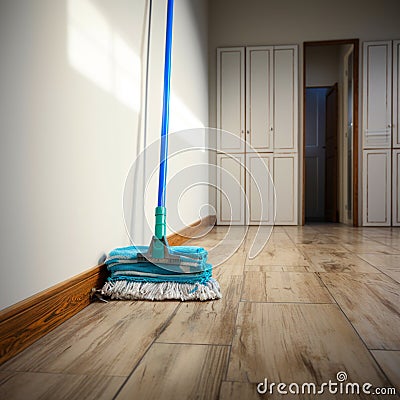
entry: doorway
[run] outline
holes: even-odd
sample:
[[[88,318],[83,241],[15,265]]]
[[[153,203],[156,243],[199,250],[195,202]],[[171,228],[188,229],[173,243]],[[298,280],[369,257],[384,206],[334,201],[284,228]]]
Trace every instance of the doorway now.
[[[337,111],[338,105],[338,86],[336,82],[332,87],[310,87],[306,88],[306,122],[305,142],[306,204],[305,217],[307,222],[337,222],[338,218],[337,205],[337,183],[338,179],[337,168],[337,137],[338,115]]]
[[[302,223],[314,221],[339,222],[358,226],[358,64],[358,48],[359,44],[357,39],[335,41],[313,42],[304,42],[303,88],[303,194]]]

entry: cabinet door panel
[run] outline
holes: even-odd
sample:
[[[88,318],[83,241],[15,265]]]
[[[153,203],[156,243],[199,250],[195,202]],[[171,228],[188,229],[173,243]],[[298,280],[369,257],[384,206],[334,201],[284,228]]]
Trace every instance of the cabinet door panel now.
[[[400,149],[396,150],[393,150],[393,157],[392,155],[393,163],[393,171],[392,169],[393,177],[393,181],[392,179],[393,184],[392,189],[393,197],[393,201],[392,205],[393,209],[392,216],[393,214],[392,225],[395,226],[400,226]]]
[[[363,96],[363,146],[365,149],[372,148],[387,148],[391,147],[391,114],[392,110],[391,101],[392,79],[391,80],[392,62],[391,40],[385,42],[368,42],[364,43]]]
[[[234,135],[217,135],[217,145],[219,150],[225,152],[244,152],[245,111],[244,60],[244,48],[226,48],[217,50],[217,128],[227,131]]]
[[[363,218],[364,226],[391,226],[391,149],[386,150],[363,150]]]
[[[250,153],[246,155],[246,195],[249,206],[248,219],[248,224],[253,225],[272,225],[274,221],[274,195],[272,179],[272,155],[264,154]]]
[[[298,195],[297,191],[298,183],[298,169],[297,154],[280,154],[278,155],[274,155],[273,170],[274,183],[276,194],[276,215],[275,224],[280,225],[297,225],[298,221]]]
[[[246,133],[247,151],[255,150],[260,151],[272,151],[272,133],[271,129],[273,125],[272,117],[273,117],[273,53],[272,47],[260,47],[247,47],[246,52]]]
[[[393,42],[393,110],[392,121],[393,143],[393,148],[400,148],[400,92],[400,40],[398,40]]]
[[[243,154],[227,155],[221,154],[217,156],[217,184],[218,188],[217,195],[217,223],[220,225],[244,225],[245,221],[245,190],[244,167],[245,159]]]
[[[297,151],[298,119],[298,68],[297,47],[291,46],[276,46],[274,49],[274,123],[273,127],[274,145],[274,150]]]

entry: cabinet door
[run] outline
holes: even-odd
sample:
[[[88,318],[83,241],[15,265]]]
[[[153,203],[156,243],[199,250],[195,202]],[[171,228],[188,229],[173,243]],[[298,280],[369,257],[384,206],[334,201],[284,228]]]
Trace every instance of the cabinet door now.
[[[276,195],[276,201],[275,205],[276,213],[275,224],[280,225],[297,225],[298,221],[298,161],[297,154],[274,154],[273,159],[273,179]]]
[[[273,47],[257,46],[259,47],[246,47],[246,135],[247,151],[273,151],[272,143],[273,111]]]
[[[221,48],[217,49],[217,128],[232,133],[230,135],[219,133],[217,137],[217,146],[219,151],[230,153],[241,152],[245,151],[244,141],[245,119],[245,88],[244,84],[245,58],[244,48],[240,47],[238,48]]]
[[[395,149],[397,150],[393,150],[393,154],[392,158],[393,162],[393,167],[392,172],[393,176],[392,191],[393,196],[392,211],[392,226],[400,226],[400,149]]]
[[[271,154],[253,153],[255,152],[246,154],[246,195],[249,209],[247,223],[251,225],[272,225],[274,222],[274,193],[272,179],[272,160],[273,156]]]
[[[217,157],[217,221],[218,225],[244,225],[245,221],[245,177],[244,179],[245,170],[244,166],[245,160],[244,154],[234,154],[230,155],[220,154]]]
[[[392,109],[391,102],[392,80],[392,45],[390,40],[383,42],[364,42],[363,67],[363,146],[365,149],[372,148],[391,148],[391,117]]]
[[[273,126],[274,146],[274,150],[282,150],[288,152],[293,152],[297,151],[298,122],[298,63],[297,46],[274,46],[274,78],[273,82],[274,88],[274,122]]]
[[[400,148],[400,92],[400,40],[398,40],[393,42],[393,108],[392,121],[393,143],[393,148]]]
[[[364,226],[391,226],[391,149],[385,150],[363,150],[363,222]]]

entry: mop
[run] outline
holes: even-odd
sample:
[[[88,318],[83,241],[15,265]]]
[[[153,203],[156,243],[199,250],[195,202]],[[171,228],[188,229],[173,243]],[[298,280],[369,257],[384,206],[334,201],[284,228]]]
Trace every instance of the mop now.
[[[168,151],[168,134],[172,38],[173,8],[173,0],[168,0],[167,13],[164,76],[163,112],[162,116],[158,201],[155,211],[155,233],[149,246],[131,246],[113,249],[109,254],[105,262],[109,273],[107,281],[101,290],[102,294],[112,299],[125,300],[198,300],[202,301],[220,299],[221,295],[219,284],[212,276],[212,266],[207,261],[208,252],[203,248],[191,246],[169,246],[166,234],[166,186]]]

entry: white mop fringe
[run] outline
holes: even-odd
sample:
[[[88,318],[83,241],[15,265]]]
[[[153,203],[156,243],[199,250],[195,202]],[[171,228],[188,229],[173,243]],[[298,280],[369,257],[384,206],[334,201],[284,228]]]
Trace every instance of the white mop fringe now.
[[[194,284],[173,282],[133,282],[128,280],[124,280],[111,282],[106,282],[101,291],[102,295],[106,296],[116,300],[151,300],[155,301],[164,300],[182,300],[180,301],[197,300],[203,301],[220,299],[222,297],[219,284],[214,278],[210,278],[207,283],[203,284],[198,283]]]

